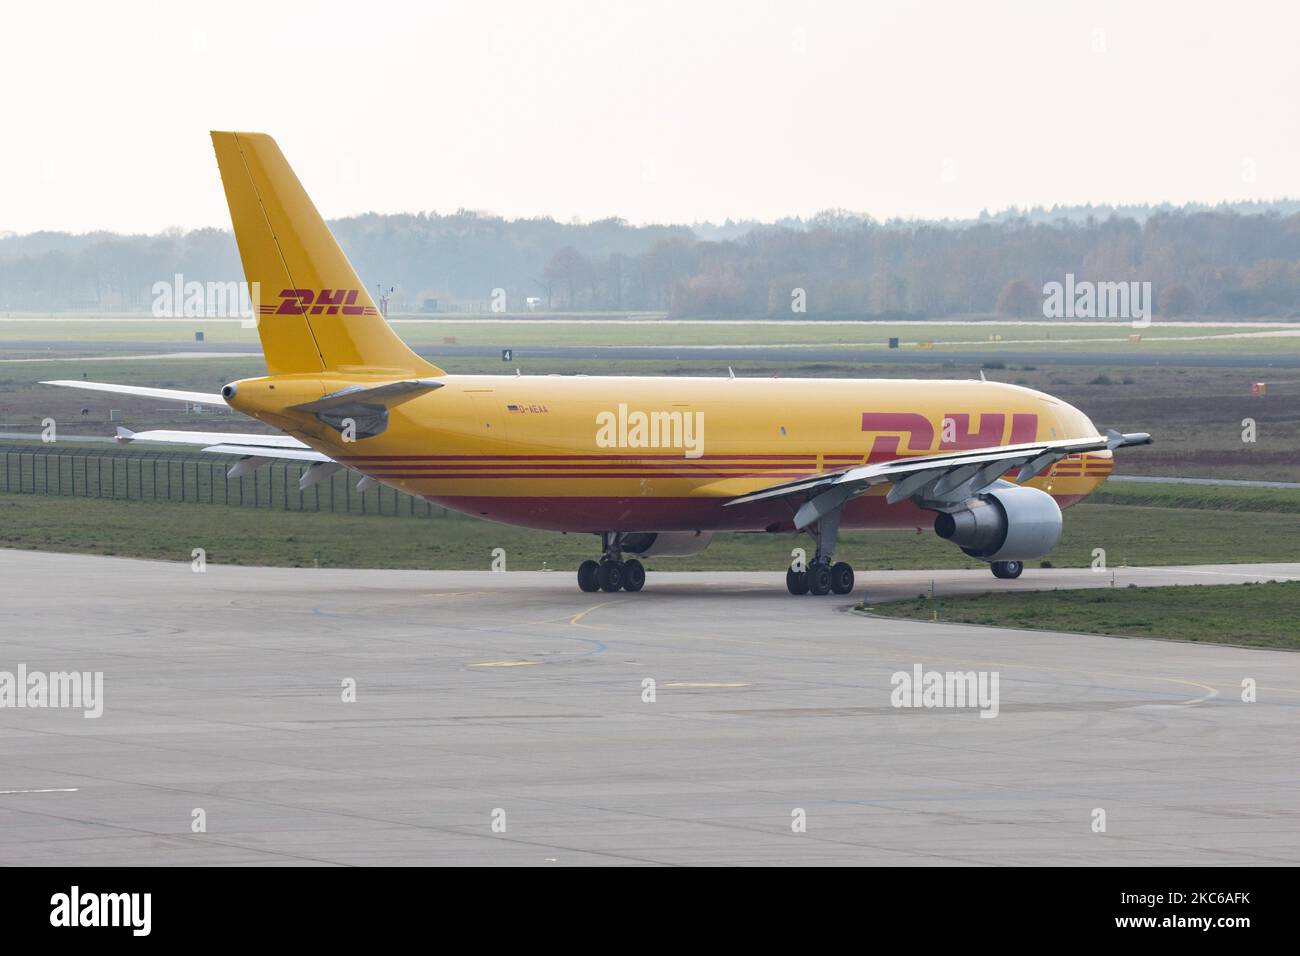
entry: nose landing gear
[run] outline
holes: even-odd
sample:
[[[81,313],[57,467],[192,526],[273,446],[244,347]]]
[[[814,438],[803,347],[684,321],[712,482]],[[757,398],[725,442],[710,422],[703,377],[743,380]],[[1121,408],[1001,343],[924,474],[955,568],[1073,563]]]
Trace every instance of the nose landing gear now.
[[[994,576],[1000,579],[1014,579],[1019,577],[1023,571],[1023,562],[1019,561],[997,561],[991,563],[991,569]]]

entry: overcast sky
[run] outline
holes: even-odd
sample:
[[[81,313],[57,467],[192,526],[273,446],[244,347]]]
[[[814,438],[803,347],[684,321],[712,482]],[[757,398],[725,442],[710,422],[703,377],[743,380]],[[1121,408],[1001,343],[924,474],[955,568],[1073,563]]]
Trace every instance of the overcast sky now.
[[[505,215],[666,222],[808,215],[830,206],[889,216],[964,217],[1013,205],[1207,201],[1300,196],[1300,6],[1292,2],[953,2],[523,2],[157,3],[7,4],[0,70],[4,122],[0,129],[0,231],[229,227],[208,129],[262,130],[275,136],[324,215],[473,208]]]

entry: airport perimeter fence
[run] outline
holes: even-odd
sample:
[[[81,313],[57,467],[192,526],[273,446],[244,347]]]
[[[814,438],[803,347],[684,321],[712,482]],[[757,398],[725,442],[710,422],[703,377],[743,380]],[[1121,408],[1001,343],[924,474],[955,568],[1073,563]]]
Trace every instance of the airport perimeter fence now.
[[[357,475],[344,469],[301,491],[297,483],[309,464],[276,460],[232,479],[226,473],[237,459],[232,456],[202,456],[136,447],[100,449],[51,445],[0,445],[3,464],[0,488],[2,492],[140,501],[171,501],[290,511],[320,511],[364,515],[447,517],[447,510],[387,486],[376,485],[361,493],[356,488]]]

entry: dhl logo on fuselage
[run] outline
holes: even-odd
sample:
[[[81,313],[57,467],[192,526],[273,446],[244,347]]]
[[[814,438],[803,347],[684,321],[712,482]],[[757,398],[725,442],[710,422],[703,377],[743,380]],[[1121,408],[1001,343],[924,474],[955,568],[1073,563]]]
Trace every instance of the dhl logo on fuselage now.
[[[321,290],[299,289],[284,289],[279,293],[280,305],[258,305],[259,314],[294,315],[378,315],[377,310],[372,306],[356,305],[360,292],[356,289],[326,289]]]
[[[1010,415],[1010,434],[1007,433],[1007,416],[1002,413],[980,413],[978,429],[972,428],[972,415],[968,413],[951,413],[944,415],[939,427],[937,449],[935,424],[927,417],[918,413],[862,412],[861,431],[876,435],[867,457],[868,462],[886,461],[906,455],[981,448],[1032,442],[1037,439],[1038,417],[1035,413],[1018,413]]]
[[[863,412],[861,431],[876,434],[865,462],[876,463],[913,455],[1030,443],[1037,439],[1038,416],[1032,412],[1011,414],[1009,435],[1007,416],[1002,413],[980,413],[978,430],[971,427],[972,416],[967,413],[949,413],[940,422],[937,450],[935,446],[935,427],[930,419],[920,414]],[[1103,454],[1081,454],[1069,456],[1052,467],[1051,475],[1058,477],[1106,476],[1110,473],[1114,462],[1108,452]]]

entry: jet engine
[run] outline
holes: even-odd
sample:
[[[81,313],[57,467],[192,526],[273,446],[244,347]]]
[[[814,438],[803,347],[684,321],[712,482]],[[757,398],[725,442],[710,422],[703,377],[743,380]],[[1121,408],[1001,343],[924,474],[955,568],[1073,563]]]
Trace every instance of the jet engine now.
[[[622,552],[640,557],[659,556],[686,556],[701,552],[711,543],[712,532],[686,531],[684,532],[645,532],[624,534],[620,540],[620,548]]]
[[[934,525],[937,535],[959,546],[967,555],[991,562],[1006,561],[1022,561],[1043,557],[1059,543],[1062,530],[1061,510],[1052,496],[1038,489],[1008,484],[1004,487],[995,487],[964,502],[958,510],[938,514]]]

